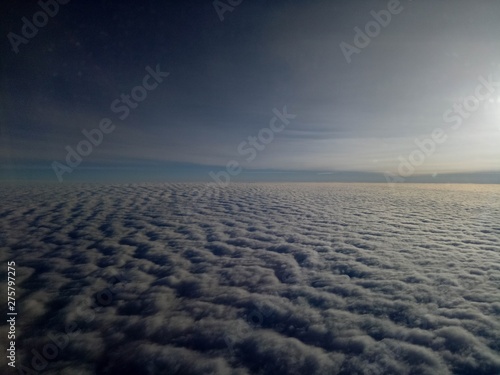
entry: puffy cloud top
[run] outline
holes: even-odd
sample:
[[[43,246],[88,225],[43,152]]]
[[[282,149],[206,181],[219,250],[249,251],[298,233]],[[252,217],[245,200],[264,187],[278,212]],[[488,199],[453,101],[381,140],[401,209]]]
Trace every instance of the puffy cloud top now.
[[[500,225],[500,187],[490,186],[401,185],[392,190],[384,185],[347,184],[238,184],[219,190],[196,184],[139,184],[1,188],[4,200],[0,213],[2,262],[13,259],[16,263],[19,318],[17,328],[18,367],[45,374],[305,374],[443,374],[500,374]]]

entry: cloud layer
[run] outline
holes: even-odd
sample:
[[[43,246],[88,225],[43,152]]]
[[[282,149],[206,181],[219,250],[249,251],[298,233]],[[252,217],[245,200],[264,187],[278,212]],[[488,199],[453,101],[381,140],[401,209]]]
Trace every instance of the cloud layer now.
[[[0,211],[0,223],[6,235],[1,238],[2,261],[15,259],[18,273],[18,364],[45,374],[368,374],[500,374],[500,190],[499,186],[457,185],[401,185],[392,190],[385,185],[351,184],[238,184],[216,191],[194,184],[139,184],[135,185],[83,185],[52,187],[1,187],[4,202]]]

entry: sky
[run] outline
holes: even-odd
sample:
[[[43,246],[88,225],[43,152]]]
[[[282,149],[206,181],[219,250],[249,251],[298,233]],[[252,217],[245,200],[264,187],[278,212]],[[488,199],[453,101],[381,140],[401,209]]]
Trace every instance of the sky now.
[[[219,182],[265,180],[432,182],[500,182],[500,26],[497,21],[500,8],[498,1],[282,1],[244,0],[171,2],[151,1],[52,2],[24,1],[3,9],[0,73],[1,115],[0,180],[37,179],[58,182],[107,179],[120,180],[214,180]]]

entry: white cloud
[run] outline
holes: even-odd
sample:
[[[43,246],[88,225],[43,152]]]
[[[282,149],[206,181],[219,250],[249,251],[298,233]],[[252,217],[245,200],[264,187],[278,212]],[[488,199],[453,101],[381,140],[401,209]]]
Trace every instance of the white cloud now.
[[[189,197],[202,185],[95,185],[2,189],[5,200],[0,213],[0,224],[8,230],[2,244],[10,259],[15,259],[19,272],[19,302],[23,312],[18,322],[18,351],[21,364],[31,367],[32,349],[40,351],[71,322],[80,330],[48,365],[44,373],[99,374],[139,373],[144,374],[296,374],[491,374],[500,372],[499,320],[500,238],[500,189],[494,186],[401,185],[391,192],[382,185],[344,184],[234,184],[214,196]]]

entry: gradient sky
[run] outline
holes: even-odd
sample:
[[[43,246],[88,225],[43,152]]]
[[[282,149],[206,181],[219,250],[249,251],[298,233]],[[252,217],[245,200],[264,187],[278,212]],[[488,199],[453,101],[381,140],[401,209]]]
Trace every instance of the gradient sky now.
[[[474,93],[484,76],[500,81],[499,1],[400,1],[402,10],[348,63],[339,45],[344,42],[354,45],[355,27],[363,28],[373,17],[370,12],[387,9],[388,1],[282,1],[244,0],[220,20],[212,1],[149,1],[142,3],[127,1],[86,2],[73,0],[59,9],[27,44],[21,44],[16,55],[7,36],[11,32],[21,35],[22,16],[30,20],[40,8],[35,1],[3,5],[0,93],[2,99],[0,169],[1,179],[32,177],[58,181],[50,165],[54,161],[65,162],[66,146],[75,147],[84,138],[81,130],[97,128],[102,118],[111,118],[116,128],[65,178],[73,179],[103,176],[178,179],[206,179],[209,171],[222,171],[229,160],[237,161],[245,170],[237,179],[251,180],[256,176],[295,176],[298,181],[306,175],[323,180],[338,173],[348,180],[353,176],[398,172],[399,156],[406,158],[416,149],[415,139],[429,138],[435,129],[442,128],[448,138],[416,168],[413,175],[480,172],[500,180],[500,86],[455,129],[442,116],[455,105]],[[170,73],[124,121],[109,109],[112,102],[141,83],[148,65]],[[266,127],[274,116],[273,109],[285,107],[296,116],[251,162],[237,150],[240,144]]]

